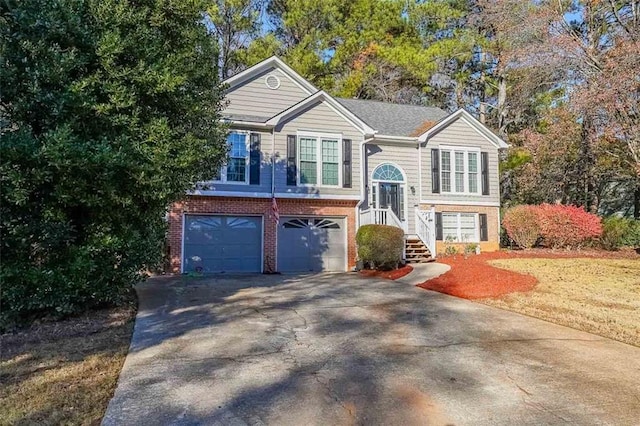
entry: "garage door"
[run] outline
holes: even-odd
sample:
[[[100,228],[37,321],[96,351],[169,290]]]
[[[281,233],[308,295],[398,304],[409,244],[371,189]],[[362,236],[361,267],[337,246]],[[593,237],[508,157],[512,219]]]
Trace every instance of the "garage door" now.
[[[261,272],[262,256],[262,217],[230,216],[191,215],[185,215],[184,233],[183,272],[190,272],[200,270],[204,272]]]
[[[336,271],[346,271],[346,223],[343,218],[305,217],[281,217],[278,228],[278,271],[283,272]]]

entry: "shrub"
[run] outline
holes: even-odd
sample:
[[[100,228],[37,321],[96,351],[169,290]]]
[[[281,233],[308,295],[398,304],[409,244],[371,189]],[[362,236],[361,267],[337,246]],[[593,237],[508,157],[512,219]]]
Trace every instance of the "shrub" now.
[[[628,219],[629,225],[628,230],[622,239],[622,245],[635,248],[640,248],[640,220]]]
[[[543,245],[554,248],[563,248],[580,247],[590,240],[600,237],[603,231],[601,220],[598,216],[587,212],[580,207],[560,205],[542,204],[536,208],[538,213],[537,217],[540,228],[540,234],[543,240]]]
[[[603,233],[600,242],[602,247],[606,250],[617,250],[624,245],[624,240],[631,231],[635,221],[631,219],[628,219],[616,216],[607,217],[603,222]]]
[[[365,225],[359,228],[356,237],[359,258],[366,264],[375,269],[387,270],[396,268],[401,263],[404,243],[404,232],[400,228],[384,225],[373,225]]]
[[[526,249],[534,247],[540,237],[540,228],[538,218],[537,206],[525,205],[509,208],[505,213],[503,221],[503,225],[508,235],[513,242],[520,247]]]

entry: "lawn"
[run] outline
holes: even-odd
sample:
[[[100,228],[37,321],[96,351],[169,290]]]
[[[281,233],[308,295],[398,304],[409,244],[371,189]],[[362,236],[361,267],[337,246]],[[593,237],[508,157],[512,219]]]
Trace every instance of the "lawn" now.
[[[477,301],[486,304],[540,318],[559,324],[640,346],[640,256],[631,250],[616,252],[588,251],[578,252],[543,250],[502,251],[466,257],[461,255],[441,257],[437,261],[451,265],[451,270],[443,275],[423,283],[419,287]]]
[[[0,425],[40,424],[69,424],[88,425],[99,424],[114,391],[121,368],[128,350],[133,327],[134,307],[125,307],[91,312],[81,317],[55,322],[45,322],[15,334],[1,335],[0,372]]]
[[[559,324],[580,329],[592,333],[640,346],[640,259],[564,258],[521,258],[493,260],[489,261],[490,265],[518,273],[531,275],[537,279],[538,283],[532,290],[525,292],[516,292],[493,298],[485,298],[478,300],[483,303],[533,316]]]

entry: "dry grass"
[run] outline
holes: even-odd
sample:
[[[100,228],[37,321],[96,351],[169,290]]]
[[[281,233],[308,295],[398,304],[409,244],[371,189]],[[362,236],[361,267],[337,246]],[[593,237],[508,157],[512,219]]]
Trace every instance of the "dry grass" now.
[[[603,259],[581,258],[563,259],[526,258],[522,259],[508,259],[491,261],[490,265],[535,276],[540,283],[532,290],[525,293],[514,293],[494,299],[482,299],[481,302],[494,306],[522,313],[635,345],[640,347],[640,261],[635,259]]]
[[[89,425],[99,424],[114,391],[118,376],[127,353],[132,331],[135,308],[127,307],[92,312],[84,316],[53,323],[45,323],[34,326],[17,334],[5,334],[0,337],[1,352],[0,361],[0,425],[60,424]]]

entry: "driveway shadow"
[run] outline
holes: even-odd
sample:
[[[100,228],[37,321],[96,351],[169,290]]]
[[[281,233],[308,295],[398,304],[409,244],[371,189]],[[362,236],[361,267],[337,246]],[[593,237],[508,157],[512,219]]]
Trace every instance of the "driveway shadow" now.
[[[321,274],[301,276],[215,276],[192,279],[173,277],[152,280],[139,286],[140,308],[130,353],[103,424],[135,423],[143,420],[147,424],[509,424],[569,422],[587,424],[597,421],[624,423],[640,416],[636,398],[640,376],[639,349],[519,315],[389,281],[361,278],[356,274]]]

